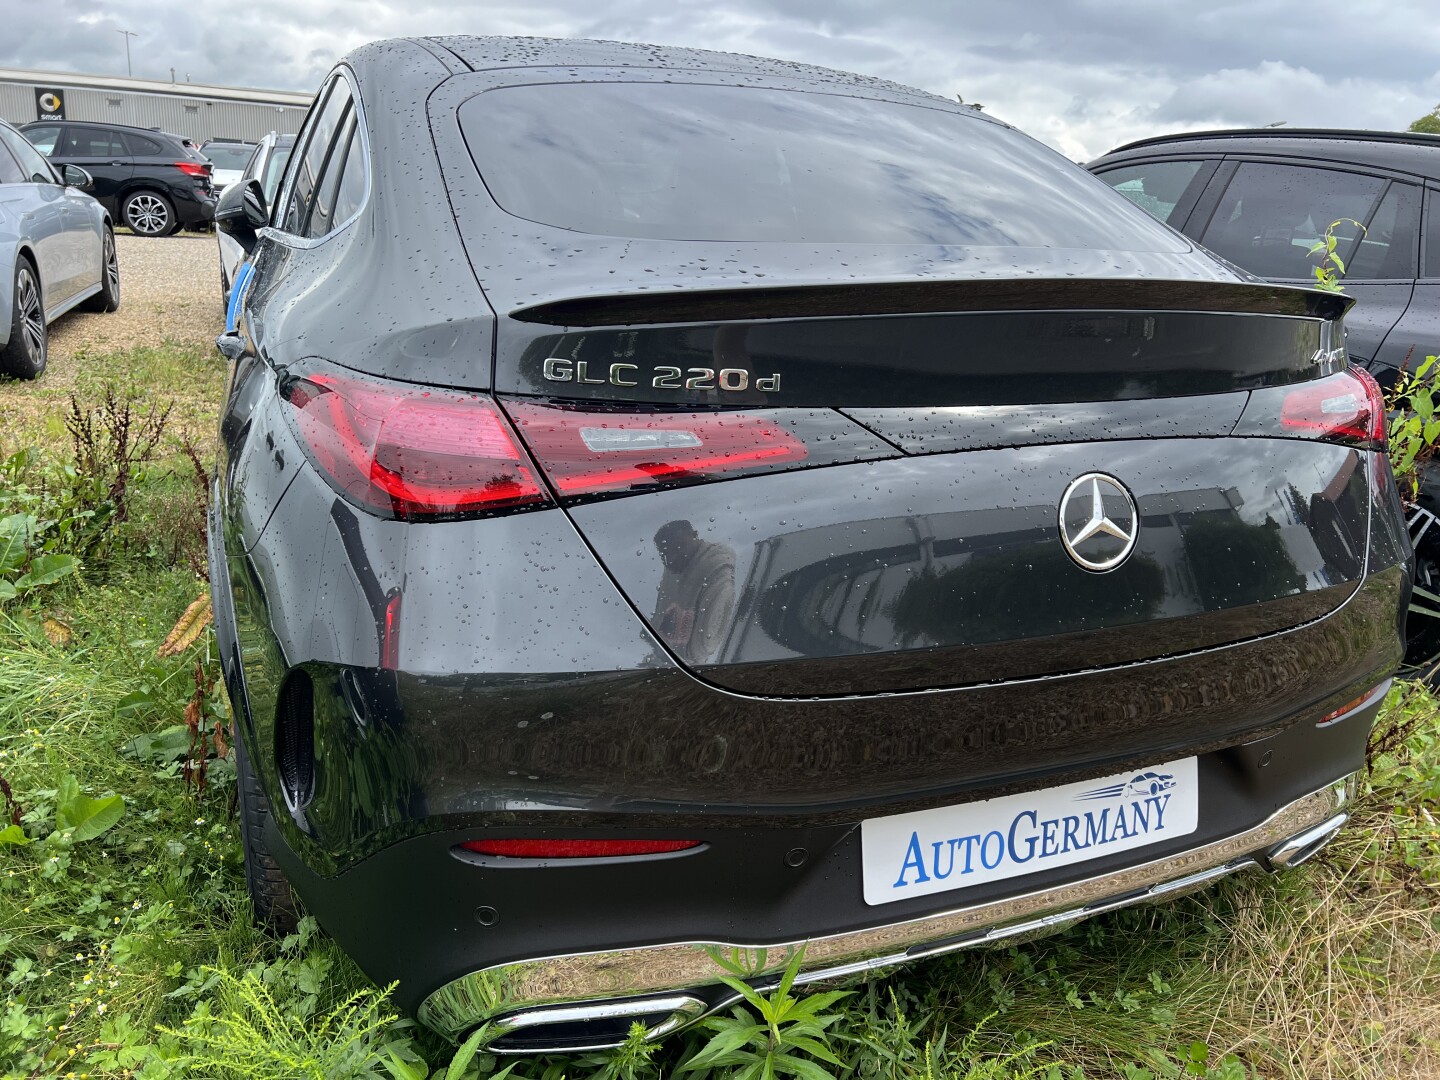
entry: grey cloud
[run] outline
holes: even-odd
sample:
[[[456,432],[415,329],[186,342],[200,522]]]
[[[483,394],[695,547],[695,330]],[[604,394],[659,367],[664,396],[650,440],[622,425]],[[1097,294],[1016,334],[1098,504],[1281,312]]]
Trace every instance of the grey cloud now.
[[[186,0],[56,0],[44,5],[6,1],[0,65],[112,73],[125,71],[121,27],[139,32],[132,45],[136,75],[168,79],[171,66],[201,82],[309,90],[345,51],[374,38],[429,33],[497,33],[605,37],[751,52],[856,70],[984,103],[991,112],[1080,159],[1129,139],[1187,127],[1248,125],[1282,119],[1308,124],[1402,127],[1440,100],[1440,23],[1433,15],[1433,0],[1220,0],[1205,4],[1158,3],[1153,0],[1026,0],[1022,3],[957,3],[953,0],[492,0],[450,3],[439,0],[251,0],[244,4],[207,4]]]

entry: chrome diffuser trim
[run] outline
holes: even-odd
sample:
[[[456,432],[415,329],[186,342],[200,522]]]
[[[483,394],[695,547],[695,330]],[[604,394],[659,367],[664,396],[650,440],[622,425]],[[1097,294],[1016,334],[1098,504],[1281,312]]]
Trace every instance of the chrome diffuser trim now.
[[[932,956],[1053,930],[1094,915],[1130,905],[1169,898],[1245,868],[1281,869],[1302,862],[1334,835],[1348,815],[1341,810],[1350,803],[1350,777],[1286,805],[1256,827],[1215,842],[1157,860],[1045,890],[858,931],[775,945],[743,945],[709,942],[666,943],[619,950],[538,958],[471,972],[432,992],[417,1010],[422,1023],[445,1036],[456,1039],[479,1024],[498,1017],[496,1034],[555,1023],[654,1014],[681,997],[624,1001],[641,996],[686,991],[685,1000],[706,1000],[703,1011],[673,1017],[651,1035],[657,1038],[735,1000],[736,995],[717,981],[722,975],[741,977],[762,990],[774,984],[798,949],[805,948],[804,963],[796,984],[843,977]]]
[[[490,1043],[515,1035],[520,1035],[533,1028],[572,1023],[612,1020],[632,1020],[663,1013],[668,1014],[665,1020],[648,1031],[649,1039],[658,1039],[688,1024],[712,1010],[704,1001],[688,995],[675,995],[666,997],[636,999],[588,1004],[531,1009],[496,1020]],[[544,1046],[546,1052],[565,1053],[608,1048],[618,1045],[619,1041],[582,1042],[571,1040],[572,1045],[562,1045],[566,1040],[558,1039]],[[537,1051],[527,1046],[511,1048],[491,1045],[491,1051],[497,1053],[532,1053]]]

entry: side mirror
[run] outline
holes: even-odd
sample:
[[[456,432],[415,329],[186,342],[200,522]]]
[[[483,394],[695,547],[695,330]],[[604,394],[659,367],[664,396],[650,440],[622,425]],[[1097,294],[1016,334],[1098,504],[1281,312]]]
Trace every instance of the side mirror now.
[[[92,189],[94,184],[93,178],[87,170],[72,164],[64,164],[62,168],[62,178],[66,186],[88,191]]]
[[[216,206],[214,217],[216,227],[234,238],[248,254],[255,244],[258,230],[269,224],[269,217],[263,188],[258,180],[252,178],[242,183],[232,184],[224,190]]]

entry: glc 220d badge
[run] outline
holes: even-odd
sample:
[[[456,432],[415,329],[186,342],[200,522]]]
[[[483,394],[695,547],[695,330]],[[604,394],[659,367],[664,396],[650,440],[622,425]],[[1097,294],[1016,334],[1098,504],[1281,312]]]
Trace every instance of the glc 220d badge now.
[[[652,370],[650,386],[657,389],[719,390],[738,393],[752,388],[751,372],[742,368],[724,368],[692,367],[685,369],[674,366],[657,365]],[[551,357],[543,362],[544,379],[554,382],[631,387],[640,385],[639,366],[628,362],[610,363],[606,377],[597,377],[591,374],[587,361]],[[776,373],[753,379],[753,389],[765,393],[780,391],[781,374]]]

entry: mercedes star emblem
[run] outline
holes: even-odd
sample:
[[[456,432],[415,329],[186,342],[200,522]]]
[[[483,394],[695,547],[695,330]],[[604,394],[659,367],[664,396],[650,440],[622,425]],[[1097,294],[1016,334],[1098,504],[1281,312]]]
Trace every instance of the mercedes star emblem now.
[[[1130,493],[1118,480],[1104,473],[1087,473],[1072,481],[1065,490],[1059,505],[1059,532],[1067,553],[1081,568],[1098,573],[1113,570],[1126,560],[1135,546],[1139,525],[1137,508]]]

